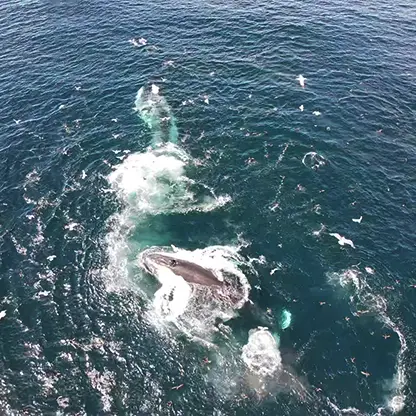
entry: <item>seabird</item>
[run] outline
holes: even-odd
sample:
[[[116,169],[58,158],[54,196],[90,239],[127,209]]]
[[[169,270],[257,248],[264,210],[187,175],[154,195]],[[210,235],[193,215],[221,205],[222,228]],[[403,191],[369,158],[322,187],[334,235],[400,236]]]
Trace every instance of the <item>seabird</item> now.
[[[355,248],[354,244],[352,241],[352,240],[347,239],[343,236],[337,233],[329,233],[329,235],[334,237],[337,238],[338,242],[339,245],[344,246],[345,244],[349,245],[353,248]]]
[[[306,78],[302,75],[300,75],[297,77],[297,81],[298,80],[301,87],[304,88],[305,86],[305,82]]]

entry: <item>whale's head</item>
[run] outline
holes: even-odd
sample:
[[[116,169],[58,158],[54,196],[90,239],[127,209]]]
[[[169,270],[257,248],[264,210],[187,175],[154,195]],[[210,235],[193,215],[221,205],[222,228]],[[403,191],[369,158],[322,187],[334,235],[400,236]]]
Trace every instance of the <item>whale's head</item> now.
[[[174,268],[178,266],[180,261],[174,257],[161,252],[151,252],[149,253],[143,253],[142,257],[142,261],[145,268],[149,273],[155,275],[161,267],[166,267],[173,271]]]
[[[189,283],[197,284],[207,286],[222,286],[223,282],[214,274],[214,272],[193,262],[179,258],[173,253],[159,252],[157,251],[147,250],[141,254],[141,265],[146,271],[157,278],[164,269],[168,269],[177,276],[180,276]]]

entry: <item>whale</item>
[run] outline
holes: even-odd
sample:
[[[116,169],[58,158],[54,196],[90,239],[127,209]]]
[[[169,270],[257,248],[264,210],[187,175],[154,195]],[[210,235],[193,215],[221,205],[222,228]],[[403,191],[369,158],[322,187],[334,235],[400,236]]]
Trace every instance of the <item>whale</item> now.
[[[146,271],[157,278],[160,271],[164,269],[168,269],[174,274],[183,278],[187,282],[191,284],[212,287],[223,287],[224,285],[223,281],[219,280],[213,271],[193,262],[179,258],[172,253],[150,251],[141,253],[141,262]]]
[[[240,310],[239,315],[241,322],[256,322],[260,325],[278,330],[284,330],[291,326],[292,318],[292,314],[286,309],[280,310],[280,320],[277,316],[278,312],[269,308],[265,311],[256,303],[249,299],[248,295],[242,285],[237,285],[222,279],[218,278],[215,272],[192,261],[183,259],[174,252],[163,251],[156,247],[150,247],[139,254],[139,266],[159,281],[163,285],[169,281],[169,273],[163,273],[167,270],[175,275],[180,277],[186,282],[195,288],[208,289],[211,299],[216,298],[229,301],[235,308]]]
[[[153,145],[156,145],[167,142],[177,143],[178,139],[178,131],[175,120],[170,107],[164,97],[160,94],[160,90],[158,86],[152,84],[150,88],[146,87],[141,87],[137,93],[136,97],[134,110],[138,112],[143,121],[152,132],[153,134]]]

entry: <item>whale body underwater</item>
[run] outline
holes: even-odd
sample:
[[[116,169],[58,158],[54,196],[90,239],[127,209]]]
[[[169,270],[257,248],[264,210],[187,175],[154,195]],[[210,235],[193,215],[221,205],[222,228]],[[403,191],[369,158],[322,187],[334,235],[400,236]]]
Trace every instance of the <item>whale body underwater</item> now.
[[[196,284],[204,286],[213,286],[220,287],[224,285],[224,283],[218,279],[216,275],[210,270],[190,261],[179,258],[174,255],[161,252],[153,252],[155,251],[147,252],[145,251],[141,256],[143,265],[147,272],[148,272],[157,278],[160,268],[167,268],[176,275],[182,277],[187,283]]]

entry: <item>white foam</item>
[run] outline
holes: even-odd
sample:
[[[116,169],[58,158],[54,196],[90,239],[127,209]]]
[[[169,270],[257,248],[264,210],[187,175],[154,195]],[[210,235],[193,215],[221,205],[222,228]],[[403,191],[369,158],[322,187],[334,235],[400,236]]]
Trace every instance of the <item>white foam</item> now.
[[[261,378],[270,377],[282,368],[282,361],[277,342],[267,328],[259,327],[249,331],[249,337],[248,342],[242,349],[242,360],[252,372]]]
[[[44,237],[43,232],[44,227],[40,219],[38,217],[37,222],[37,233],[35,237],[33,238],[33,242],[35,245],[39,245],[40,244],[44,241]]]
[[[63,227],[66,229],[70,231],[73,231],[82,226],[78,223],[74,222],[71,222],[67,224]]]
[[[133,46],[138,47],[141,45],[136,41],[137,40],[133,38],[129,40],[129,44],[130,42]]]
[[[200,202],[192,189],[196,183],[185,175],[185,169],[191,158],[181,149],[173,143],[168,143],[142,153],[132,153],[109,175],[108,179],[112,187],[127,204],[137,212],[155,215],[166,212],[186,212],[194,210],[209,211],[230,202],[230,198],[226,195],[216,198],[210,191]]]
[[[155,294],[153,305],[156,311],[168,321],[172,321],[185,312],[187,306],[192,293],[191,288],[183,278],[175,274],[166,267],[161,267],[157,277],[162,286]]]
[[[403,395],[398,395],[396,396],[395,396],[389,401],[388,406],[393,413],[397,413],[404,409],[405,403],[405,396]]]
[[[393,394],[387,398],[387,407],[394,413],[400,412],[405,406],[405,401],[406,397],[404,391],[407,382],[406,375],[406,370],[404,360],[404,355],[407,349],[407,344],[406,339],[396,323],[387,315],[388,305],[387,301],[383,296],[373,293],[372,289],[361,272],[356,268],[352,268],[336,273],[329,273],[328,276],[331,282],[338,282],[342,288],[351,285],[356,289],[351,297],[350,295],[350,300],[353,305],[360,304],[365,306],[367,312],[371,312],[376,314],[377,318],[393,331],[398,336],[400,343],[400,348],[397,354],[395,372],[392,378],[390,389]],[[374,270],[368,267],[364,267],[368,274],[373,274]]]
[[[290,144],[291,143],[286,143],[284,146],[283,150],[282,151],[277,160],[276,164],[280,164],[282,161],[288,148]]]
[[[393,377],[392,382],[392,388],[394,396],[388,399],[388,407],[395,413],[400,412],[405,406],[405,401],[406,397],[404,393],[404,389],[406,385],[406,371],[404,361],[404,355],[407,349],[407,342],[405,337],[396,324],[384,313],[381,318],[384,323],[393,331],[395,332],[399,339],[400,343],[400,349],[397,355],[396,366],[396,371]]]
[[[163,285],[156,294],[153,303],[156,314],[148,317],[156,326],[163,325],[163,321],[173,322],[178,329],[193,339],[206,345],[210,345],[211,336],[218,331],[215,325],[217,318],[225,322],[235,316],[237,310],[243,306],[248,299],[250,286],[246,277],[239,267],[244,261],[238,253],[238,247],[222,246],[212,246],[204,249],[189,251],[177,248],[173,250],[168,247],[156,247],[149,250],[162,251],[168,254],[174,251],[175,257],[196,263],[212,271],[220,281],[224,281],[225,285],[219,287],[192,285],[192,287],[180,277],[175,275],[169,270],[164,267],[159,267],[156,278]],[[138,264],[142,264],[140,255]],[[247,261],[246,266],[251,267]]]
[[[152,151],[129,155],[123,164],[117,166],[114,172],[109,175],[109,181],[115,189],[121,192],[121,198],[128,198],[131,194],[135,194],[138,205],[139,211],[151,212],[156,209],[160,209],[160,202],[164,200],[169,204],[169,197],[172,185],[186,182],[186,178],[183,172],[187,161],[182,159],[180,154],[174,154],[174,149],[172,149],[172,154],[158,154]],[[180,196],[184,199],[191,200],[193,196],[185,192]]]
[[[316,152],[309,152],[304,155],[304,156],[302,160],[303,165],[306,167],[316,170],[325,165],[326,163],[326,159],[322,156],[320,155]]]
[[[113,398],[111,392],[115,385],[115,381],[113,373],[107,370],[100,372],[95,369],[85,371],[90,381],[91,386],[101,395],[101,401],[103,408],[103,412],[109,412],[111,409]],[[87,365],[88,368],[88,362]]]
[[[25,256],[27,255],[27,248],[26,248],[22,246],[18,243],[16,238],[15,238],[12,234],[11,239],[14,245],[17,252],[22,255]]]
[[[321,226],[319,230],[317,230],[313,231],[313,235],[318,236],[320,236],[323,231],[325,231],[326,227],[325,225],[321,223]]]

